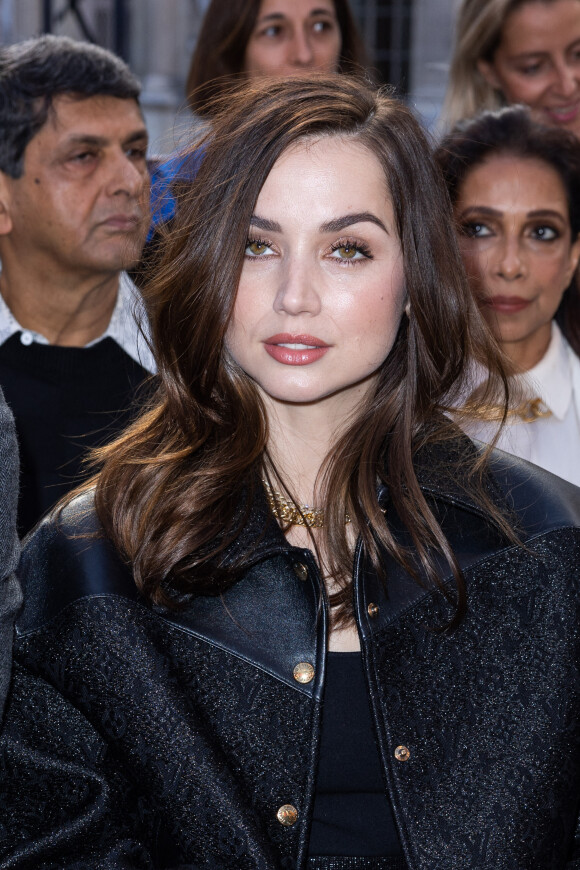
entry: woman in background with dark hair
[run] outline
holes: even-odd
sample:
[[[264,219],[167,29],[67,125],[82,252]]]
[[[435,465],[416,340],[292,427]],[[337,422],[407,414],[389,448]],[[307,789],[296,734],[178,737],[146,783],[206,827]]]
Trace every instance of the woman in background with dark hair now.
[[[347,0],[211,0],[205,15],[191,63],[186,85],[186,92],[190,108],[196,115],[211,118],[213,101],[229,88],[232,79],[254,78],[266,75],[279,76],[310,76],[317,73],[364,73],[368,64],[365,49]],[[172,187],[175,182],[190,182],[199,168],[200,154],[185,156],[178,153],[152,169],[152,224],[147,241],[152,239],[156,227],[172,218],[176,212]],[[148,250],[147,260],[153,255]]]
[[[481,116],[456,128],[441,144],[436,155],[447,182],[454,208],[464,262],[480,309],[516,373],[523,401],[511,413],[496,445],[580,485],[580,296],[577,267],[580,251],[580,149],[573,133],[536,124],[524,107],[513,107]],[[468,430],[485,441],[493,439],[496,427],[492,423]]]
[[[572,870],[580,861],[575,835],[580,789],[578,626],[580,622],[580,495],[576,488],[516,460],[478,451],[448,416],[449,402],[464,394],[472,359],[490,372],[487,400],[501,401],[503,374],[496,348],[478,314],[462,270],[444,185],[419,124],[403,104],[346,76],[252,82],[216,111],[200,171],[183,200],[157,272],[146,291],[160,379],[158,394],[136,423],[101,453],[103,468],[90,487],[37,529],[24,554],[25,609],[18,623],[15,674],[0,750],[0,862],[6,868],[203,868],[207,870],[455,870],[468,867],[501,870]]]
[[[227,77],[244,74],[250,77],[262,75],[309,75],[315,72],[360,74],[365,71],[368,63],[363,43],[347,0],[230,0],[211,0],[199,36],[188,75],[186,90],[192,111],[204,115],[204,103],[219,95],[227,83]]]

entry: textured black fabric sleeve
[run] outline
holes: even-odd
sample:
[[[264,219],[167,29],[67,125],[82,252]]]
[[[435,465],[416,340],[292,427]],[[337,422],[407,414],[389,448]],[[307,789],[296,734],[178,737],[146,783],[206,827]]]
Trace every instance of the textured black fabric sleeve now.
[[[19,467],[17,441],[13,416],[0,389],[0,721],[2,716],[3,709],[10,678],[12,654],[13,622],[21,602],[21,592],[19,583],[14,574],[18,561],[20,550],[16,527],[16,521],[19,485]]]
[[[574,839],[574,845],[571,860],[566,863],[566,870],[580,870],[580,815],[577,820]]]
[[[82,715],[41,678],[29,674],[15,663],[11,694],[0,744],[0,868],[16,868],[22,870],[86,870],[93,867],[102,870],[153,870],[154,864],[139,836],[140,824],[135,812],[136,800],[129,785],[120,774],[106,744]]]

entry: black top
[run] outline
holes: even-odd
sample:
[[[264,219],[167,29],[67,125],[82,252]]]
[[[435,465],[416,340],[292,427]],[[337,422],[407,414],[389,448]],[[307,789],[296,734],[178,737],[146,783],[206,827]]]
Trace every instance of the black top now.
[[[100,446],[110,440],[133,419],[136,393],[149,374],[110,337],[87,348],[65,347],[34,343],[23,345],[18,331],[0,346],[0,384],[15,418],[20,451],[21,483],[18,517],[20,534],[26,533],[59,499],[82,479],[82,462],[90,448]]]
[[[372,724],[367,688],[360,652],[346,653],[328,652],[319,760],[309,850],[310,855],[347,856],[403,856],[384,782]]]

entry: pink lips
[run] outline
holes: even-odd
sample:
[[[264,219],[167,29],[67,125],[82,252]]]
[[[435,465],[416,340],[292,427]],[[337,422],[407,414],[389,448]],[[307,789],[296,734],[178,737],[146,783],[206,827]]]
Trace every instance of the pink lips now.
[[[575,102],[575,103],[560,107],[545,107],[544,112],[550,123],[556,125],[562,125],[571,123],[577,119],[580,111],[580,102]]]
[[[270,356],[278,362],[287,365],[298,366],[310,364],[320,359],[327,352],[330,347],[327,343],[316,337],[306,334],[295,335],[284,333],[269,337],[264,342],[265,349]]]
[[[483,303],[488,307],[497,312],[507,314],[515,314],[525,309],[530,303],[530,301],[518,296],[505,296],[497,295],[483,300]]]

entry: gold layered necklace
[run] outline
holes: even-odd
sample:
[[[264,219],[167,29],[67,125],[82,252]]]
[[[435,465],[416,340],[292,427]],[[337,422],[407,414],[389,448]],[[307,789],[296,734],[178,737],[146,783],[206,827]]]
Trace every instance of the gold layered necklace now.
[[[282,525],[290,525],[303,526],[311,528],[320,528],[324,526],[324,509],[316,508],[306,504],[297,504],[285,496],[278,490],[272,487],[267,481],[262,480],[269,506],[273,514]],[[349,515],[345,513],[345,524],[352,522]]]

